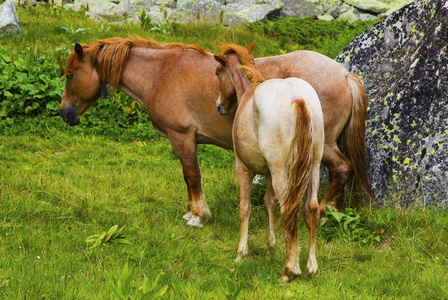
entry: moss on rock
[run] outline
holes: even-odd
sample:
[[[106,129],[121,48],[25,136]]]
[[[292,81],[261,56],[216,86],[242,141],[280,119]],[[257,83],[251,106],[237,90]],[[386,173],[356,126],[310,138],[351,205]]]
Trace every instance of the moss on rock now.
[[[386,200],[391,193],[396,194],[404,206],[421,201],[425,204],[436,203],[448,204],[448,116],[448,61],[447,53],[448,37],[448,7],[447,0],[419,0],[392,14],[384,21],[375,25],[359,36],[344,50],[338,55],[337,60],[342,63],[350,70],[356,73],[362,73],[370,105],[366,136],[366,143],[368,154],[368,173],[373,189],[380,199]]]

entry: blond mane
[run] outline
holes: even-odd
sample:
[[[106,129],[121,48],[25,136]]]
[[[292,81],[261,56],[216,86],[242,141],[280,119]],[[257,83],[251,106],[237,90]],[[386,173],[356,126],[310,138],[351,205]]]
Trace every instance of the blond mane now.
[[[186,50],[191,49],[196,50],[205,56],[207,52],[198,45],[191,45],[179,43],[160,43],[151,39],[146,39],[139,37],[135,37],[131,39],[115,38],[111,38],[95,41],[88,45],[82,44],[84,54],[89,54],[91,66],[94,67],[97,60],[99,64],[98,74],[101,82],[109,82],[112,86],[118,87],[122,74],[124,65],[128,58],[130,48],[137,47],[156,49],[179,49]],[[72,52],[68,59],[67,65],[71,64],[76,57],[76,53]]]
[[[251,52],[245,47],[239,45],[233,44],[226,44],[220,47],[223,51],[222,55],[224,55],[232,53],[236,54],[241,64],[240,68],[241,67],[244,71],[246,75],[251,83],[252,88],[255,89],[261,82],[265,81],[262,77],[259,71],[255,68],[255,64],[253,56]]]

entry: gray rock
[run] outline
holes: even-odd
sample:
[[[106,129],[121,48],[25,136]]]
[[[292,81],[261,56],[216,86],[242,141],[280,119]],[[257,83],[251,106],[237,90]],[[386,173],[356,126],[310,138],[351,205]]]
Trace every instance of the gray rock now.
[[[366,146],[368,153],[368,174],[372,187],[378,198],[385,202],[392,198],[398,200],[404,206],[412,204],[437,204],[446,207],[448,203],[448,40],[448,0],[418,0],[391,14],[386,20],[373,26],[355,39],[336,59],[353,72],[358,73],[363,77],[370,107],[366,136]]]
[[[228,25],[245,23],[258,21],[266,19],[272,19],[276,17],[280,16],[280,12],[283,6],[283,2],[279,0],[265,1],[267,0],[255,0],[253,1],[241,2],[237,2],[226,5],[224,13],[224,23]]]
[[[13,36],[21,38],[21,28],[20,23],[14,4],[12,0],[5,1],[0,7],[0,38],[9,36]]]
[[[177,3],[176,10],[174,14],[178,20],[183,21],[189,21],[196,17],[198,13],[201,18],[208,20],[213,19],[220,14],[223,9],[224,11],[224,5],[218,1],[214,0],[179,0]]]
[[[332,15],[328,14],[323,14],[325,15],[318,16],[317,19],[321,21],[327,21],[327,22],[335,20],[334,19],[334,17]]]
[[[344,2],[352,6],[364,11],[371,12],[375,14],[383,13],[387,12],[390,8],[390,4],[381,1],[373,0],[366,1],[360,0],[344,0]]]
[[[282,17],[297,16],[303,17],[310,16],[315,16],[322,15],[326,13],[330,6],[334,6],[337,2],[338,3],[342,2],[338,0],[284,0],[284,5],[281,14]]]
[[[282,17],[293,16],[305,17],[310,16],[317,16],[326,20],[330,20],[329,14],[335,19],[350,20],[350,21],[375,19],[379,16],[386,16],[413,0],[247,0],[243,1],[239,0],[72,0],[74,4],[65,6],[77,9],[88,4],[90,9],[88,13],[92,18],[119,21],[125,20],[139,22],[138,14],[143,11],[149,16],[154,23],[163,22],[167,19],[183,23],[195,21],[198,14],[203,21],[209,21],[213,22],[219,20],[222,12],[224,25],[237,26],[247,22],[253,22],[265,19],[271,19],[278,16]]]

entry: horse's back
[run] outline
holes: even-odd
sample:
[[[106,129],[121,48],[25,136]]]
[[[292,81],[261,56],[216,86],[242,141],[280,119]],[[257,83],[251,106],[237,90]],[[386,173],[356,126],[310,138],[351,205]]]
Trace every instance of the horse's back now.
[[[300,50],[281,55],[255,59],[256,66],[266,79],[275,78],[280,78],[295,77],[300,78],[310,83],[311,85],[317,89],[320,85],[319,84],[324,79],[328,79],[325,84],[335,83],[346,79],[344,78],[349,72],[344,66],[332,59],[322,54],[316,52],[305,50]],[[280,64],[283,68],[277,68]],[[315,84],[319,86],[316,88]]]
[[[283,123],[286,125],[294,118],[291,108],[292,102],[296,100],[304,100],[306,104],[312,112],[318,116],[322,114],[321,106],[318,95],[312,86],[307,82],[298,78],[288,78],[286,79],[273,79],[265,81],[256,88],[254,95],[254,109],[258,112],[258,116],[262,119],[260,121],[268,126]],[[285,126],[285,133],[287,128]]]

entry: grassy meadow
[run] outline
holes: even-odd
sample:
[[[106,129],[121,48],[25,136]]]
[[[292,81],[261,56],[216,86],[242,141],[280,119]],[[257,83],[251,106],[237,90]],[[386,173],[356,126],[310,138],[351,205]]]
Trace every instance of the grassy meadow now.
[[[58,58],[64,62],[74,42],[89,43],[100,38],[138,35],[162,41],[174,41],[198,44],[209,51],[219,53],[218,45],[230,42],[248,44],[256,39],[255,56],[274,55],[300,49],[310,49],[333,57],[358,34],[373,23],[322,23],[315,20],[292,18],[230,29],[221,25],[201,22],[183,25],[168,21],[162,25],[145,21],[144,25],[97,23],[84,17],[82,13],[39,7],[17,8],[23,31],[22,39],[7,38],[0,40],[0,207],[0,299],[371,299],[448,299],[448,211],[429,207],[399,208],[392,198],[386,199],[382,208],[348,209],[343,215],[328,211],[328,221],[318,229],[317,256],[320,272],[314,279],[304,275],[287,285],[278,281],[284,270],[285,248],[279,222],[277,226],[278,248],[269,254],[267,245],[268,225],[262,202],[263,184],[254,185],[248,256],[241,264],[234,263],[239,237],[239,190],[234,169],[233,153],[213,146],[199,146],[199,157],[204,190],[212,215],[211,221],[201,229],[187,227],[181,216],[186,212],[187,194],[180,163],[167,140],[155,134],[142,108],[122,94],[115,91],[111,100],[102,100],[81,119],[81,125],[73,127],[66,126],[57,114],[64,83],[63,74]],[[308,237],[306,226],[302,219],[298,234],[301,247],[301,267],[304,272],[307,257]],[[321,194],[325,193],[326,182],[322,182]]]

